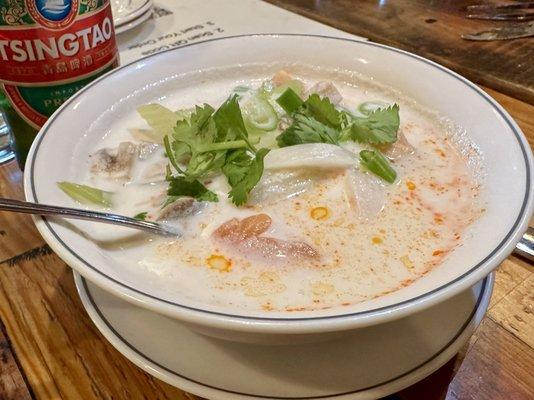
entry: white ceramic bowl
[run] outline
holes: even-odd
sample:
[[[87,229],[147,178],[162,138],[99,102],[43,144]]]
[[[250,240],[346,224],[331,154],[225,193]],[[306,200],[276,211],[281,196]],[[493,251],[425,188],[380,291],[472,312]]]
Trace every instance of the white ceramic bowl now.
[[[71,179],[82,154],[107,132],[111,123],[133,112],[138,105],[164,98],[170,93],[206,79],[218,79],[212,69],[235,65],[256,65],[267,70],[293,63],[358,72],[399,90],[423,105],[436,110],[465,128],[469,136],[484,154],[487,174],[483,194],[487,202],[487,210],[483,217],[472,226],[461,247],[455,250],[444,263],[411,285],[388,295],[349,307],[314,312],[292,313],[273,313],[261,311],[246,314],[185,300],[179,293],[148,272],[131,273],[114,261],[112,252],[102,249],[75,230],[54,221],[36,218],[36,224],[45,239],[57,254],[87,279],[133,303],[181,320],[206,333],[233,339],[254,340],[260,336],[264,338],[312,335],[313,340],[319,336],[383,322],[416,312],[446,299],[473,285],[498,266],[512,250],[527,227],[533,209],[531,177],[532,173],[532,154],[527,141],[514,121],[494,100],[472,83],[440,65],[406,52],[377,44],[346,39],[305,35],[248,35],[207,41],[165,52],[131,63],[115,70],[87,86],[68,101],[49,119],[32,146],[25,172],[25,187],[27,200],[56,204],[71,204],[56,187],[56,182]]]

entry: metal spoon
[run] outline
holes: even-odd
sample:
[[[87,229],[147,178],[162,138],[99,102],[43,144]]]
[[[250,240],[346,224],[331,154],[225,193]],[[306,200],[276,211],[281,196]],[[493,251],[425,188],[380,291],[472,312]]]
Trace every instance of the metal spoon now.
[[[129,227],[164,236],[181,236],[181,232],[177,228],[167,225],[149,221],[144,221],[120,215],[95,211],[47,205],[10,199],[0,198],[0,211],[7,211],[40,215],[54,215],[66,218],[81,219]],[[529,228],[515,248],[515,252],[531,261],[534,261],[534,228]]]
[[[41,204],[10,199],[0,198],[0,211],[8,211],[22,213],[41,215],[53,215],[68,218],[87,220],[123,226],[141,230],[155,234],[165,236],[181,236],[179,229],[168,225],[162,224],[156,222],[139,220],[125,216],[109,213],[87,210]]]

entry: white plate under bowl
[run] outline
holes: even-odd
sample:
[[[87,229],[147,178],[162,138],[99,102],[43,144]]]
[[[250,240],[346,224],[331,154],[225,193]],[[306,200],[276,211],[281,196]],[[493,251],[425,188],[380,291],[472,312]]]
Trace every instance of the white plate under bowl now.
[[[152,0],[111,0],[111,6],[113,18],[114,25],[117,26],[124,24],[133,20],[144,14],[153,7]]]
[[[126,23],[120,24],[122,25],[115,26],[115,32],[116,34],[120,34],[130,30],[140,25],[144,22],[148,20],[152,15],[152,9],[150,8],[149,10],[135,19]]]
[[[374,43],[312,35],[247,35],[214,39],[159,53],[121,67],[92,82],[64,103],[45,124],[32,146],[25,169],[25,190],[27,200],[72,207],[72,201],[57,188],[56,182],[76,180],[76,171],[87,166],[87,156],[112,126],[127,128],[121,121],[136,115],[136,106],[178,96],[181,90],[196,91],[196,104],[209,100],[220,77],[220,68],[231,68],[238,78],[265,78],[284,66],[296,69],[298,65],[359,73],[398,90],[424,106],[437,111],[461,126],[483,154],[486,176],[481,195],[484,199],[486,211],[462,236],[463,243],[451,253],[443,263],[410,285],[389,294],[364,302],[343,307],[294,313],[259,310],[242,310],[238,306],[211,304],[184,296],[169,279],[142,268],[131,268],[137,261],[119,263],[114,252],[100,246],[74,227],[91,233],[98,225],[76,221],[65,222],[35,217],[37,228],[56,253],[85,278],[135,304],[173,317],[220,336],[245,335],[241,340],[255,340],[256,335],[267,341],[274,336],[310,334],[315,336],[350,330],[399,318],[439,303],[467,289],[487,275],[510,254],[526,229],[533,210],[532,154],[528,143],[517,125],[504,109],[478,87],[457,74],[433,62],[407,52]]]
[[[210,400],[279,399],[373,399],[391,394],[413,384],[432,373],[454,356],[480,323],[487,309],[492,291],[494,276],[490,275],[474,287],[436,306],[396,321],[358,330],[351,336],[323,343],[293,346],[273,346],[242,344],[206,337],[188,330],[175,320],[130,304],[86,281],[78,274],[74,274],[77,288],[86,310],[102,334],[126,357],[145,371],[170,384]]]

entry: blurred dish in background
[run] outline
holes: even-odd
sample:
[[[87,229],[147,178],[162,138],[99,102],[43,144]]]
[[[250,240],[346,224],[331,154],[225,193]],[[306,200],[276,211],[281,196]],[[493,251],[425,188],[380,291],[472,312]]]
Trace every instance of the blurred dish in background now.
[[[116,33],[120,33],[132,28],[147,20],[151,13],[153,6],[152,0],[112,0],[111,5]]]
[[[137,18],[131,21],[117,26],[116,24],[115,28],[115,32],[117,35],[130,30],[138,26],[149,19],[152,16],[153,12],[152,8],[151,8],[143,14],[141,15]]]

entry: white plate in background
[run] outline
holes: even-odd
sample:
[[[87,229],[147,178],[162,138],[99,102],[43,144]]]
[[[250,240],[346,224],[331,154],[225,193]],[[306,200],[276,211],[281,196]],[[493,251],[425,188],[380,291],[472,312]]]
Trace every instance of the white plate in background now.
[[[111,6],[113,18],[114,23],[115,27],[122,25],[135,19],[142,15],[153,7],[152,0],[111,0]]]
[[[143,14],[141,15],[137,18],[129,22],[121,24],[122,25],[115,26],[115,32],[117,35],[123,33],[132,29],[138,26],[149,19],[152,15],[152,8],[151,8]]]

